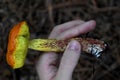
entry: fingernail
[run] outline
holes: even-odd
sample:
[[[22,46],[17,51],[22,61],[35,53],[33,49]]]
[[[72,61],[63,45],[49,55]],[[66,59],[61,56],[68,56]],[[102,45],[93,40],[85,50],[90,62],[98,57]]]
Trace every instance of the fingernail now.
[[[77,41],[73,40],[69,43],[68,48],[68,49],[73,50],[79,51],[80,49],[80,45]]]

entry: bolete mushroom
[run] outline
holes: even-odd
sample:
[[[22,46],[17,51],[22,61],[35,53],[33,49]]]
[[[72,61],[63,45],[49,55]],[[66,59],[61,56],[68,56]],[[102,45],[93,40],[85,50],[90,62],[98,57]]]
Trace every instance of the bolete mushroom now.
[[[96,39],[88,38],[75,38],[64,40],[48,39],[37,39],[29,40],[30,32],[29,33],[29,28],[26,22],[24,21],[21,22],[17,24],[12,28],[10,32],[9,37],[7,52],[6,56],[7,60],[7,62],[11,67],[15,69],[18,68],[22,67],[24,64],[24,63],[27,53],[28,48],[35,50],[42,51],[49,51],[60,52],[64,51],[67,45],[70,41],[70,40],[74,39],[80,42],[80,43],[82,47],[82,51],[84,51],[91,54],[96,55],[94,56],[99,57],[101,52],[105,49],[106,45],[106,44],[103,43],[105,42]]]

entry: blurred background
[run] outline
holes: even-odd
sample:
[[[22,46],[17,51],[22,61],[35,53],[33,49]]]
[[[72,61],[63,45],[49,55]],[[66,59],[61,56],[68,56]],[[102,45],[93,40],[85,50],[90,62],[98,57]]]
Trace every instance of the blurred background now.
[[[26,59],[24,67],[20,68],[21,69],[14,70],[7,65],[5,57],[6,53],[9,30],[17,23],[24,20],[27,21],[30,27],[31,38],[46,38],[54,27],[56,25],[61,24],[65,22],[77,19],[81,19],[87,21],[92,19],[96,21],[97,22],[97,26],[95,30],[86,34],[80,36],[83,37],[90,37],[99,39],[104,41],[108,44],[108,48],[98,59],[93,56],[85,54],[82,54],[78,64],[74,72],[73,76],[73,80],[120,80],[120,0],[0,0],[0,80],[38,80],[38,78],[35,67],[36,62],[40,56],[40,52],[31,50],[28,51],[27,59]]]

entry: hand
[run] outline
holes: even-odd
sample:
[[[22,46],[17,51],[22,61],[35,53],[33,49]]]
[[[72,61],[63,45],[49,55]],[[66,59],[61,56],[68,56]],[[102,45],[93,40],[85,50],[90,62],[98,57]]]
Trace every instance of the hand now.
[[[60,61],[59,67],[57,67],[58,61],[58,54],[53,52],[44,53],[40,58],[37,64],[36,65],[37,70],[40,80],[72,80],[72,74],[75,67],[76,66],[80,56],[81,51],[81,47],[79,43],[76,41],[74,40],[70,42],[67,47]],[[49,37],[51,39],[55,39],[55,38],[59,40],[61,39],[65,39],[74,37],[84,33],[86,33],[94,29],[96,25],[96,22],[92,20],[87,22],[86,22],[79,20],[74,20],[76,21],[71,21],[57,26],[54,28]]]

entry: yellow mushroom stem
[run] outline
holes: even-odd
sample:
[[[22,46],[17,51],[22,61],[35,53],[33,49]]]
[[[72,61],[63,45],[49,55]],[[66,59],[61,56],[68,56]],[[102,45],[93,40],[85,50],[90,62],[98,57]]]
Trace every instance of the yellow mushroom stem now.
[[[27,46],[31,49],[37,50],[40,51],[50,51],[59,52],[63,52],[70,41],[74,39],[75,40],[76,40],[80,43],[82,47],[82,51],[87,52],[85,53],[90,53],[96,56],[97,57],[101,56],[100,55],[100,51],[101,52],[105,49],[106,45],[106,44],[103,43],[105,42],[96,39],[88,38],[74,38],[70,39],[63,40],[49,39],[34,39],[29,42],[29,46]]]

